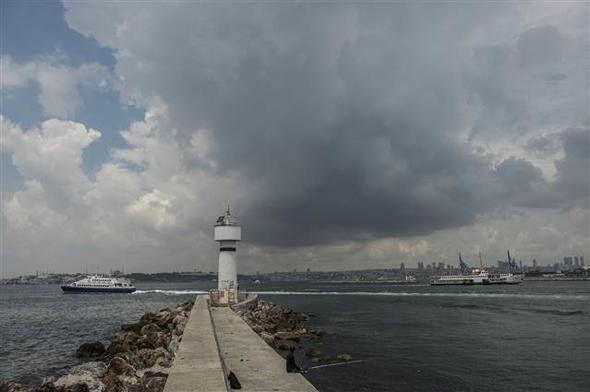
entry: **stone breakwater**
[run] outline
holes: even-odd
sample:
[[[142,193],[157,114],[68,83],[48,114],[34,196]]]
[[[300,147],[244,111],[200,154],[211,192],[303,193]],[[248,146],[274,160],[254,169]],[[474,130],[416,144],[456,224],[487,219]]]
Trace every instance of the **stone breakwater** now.
[[[346,362],[352,360],[352,356],[346,353],[326,353],[321,350],[322,343],[319,339],[324,335],[324,331],[309,328],[304,325],[315,315],[295,311],[264,300],[258,300],[245,309],[236,311],[256,333],[268,344],[283,356],[291,348],[304,350],[306,360],[313,363],[324,362]]]
[[[292,348],[304,348],[304,343],[321,337],[323,333],[316,329],[307,328],[304,323],[314,316],[295,311],[264,300],[259,300],[246,309],[237,312],[247,324],[268,344],[274,348],[279,352],[288,350]],[[310,356],[318,350],[313,351],[309,349],[305,351]]]
[[[28,389],[20,384],[0,381],[0,392],[159,392],[163,390],[171,366],[191,310],[195,301],[188,301],[171,309],[167,308],[155,313],[145,313],[137,323],[121,325],[121,331],[111,337],[110,344],[106,347],[100,342],[85,342],[76,350],[76,355],[89,361],[71,368],[68,373],[60,377],[46,377],[38,388]]]

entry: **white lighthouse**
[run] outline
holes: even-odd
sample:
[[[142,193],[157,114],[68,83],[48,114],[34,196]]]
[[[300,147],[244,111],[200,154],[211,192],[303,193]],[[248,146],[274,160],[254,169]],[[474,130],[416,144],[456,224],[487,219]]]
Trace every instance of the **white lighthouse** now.
[[[219,257],[218,282],[218,302],[222,304],[231,304],[237,302],[238,283],[237,280],[236,250],[237,242],[241,240],[241,226],[237,224],[228,206],[226,214],[218,218],[214,228],[214,239],[220,244]]]

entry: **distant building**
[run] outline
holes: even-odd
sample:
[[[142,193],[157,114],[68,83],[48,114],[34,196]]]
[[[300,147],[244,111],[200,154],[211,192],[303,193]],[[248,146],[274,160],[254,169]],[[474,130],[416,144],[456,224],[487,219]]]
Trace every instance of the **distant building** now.
[[[443,262],[439,262],[438,265],[438,269],[444,270],[445,267],[445,263]]]
[[[582,256],[580,256],[580,266],[584,266],[584,257]]]
[[[403,263],[401,263],[400,266],[400,276],[405,279],[406,275],[407,276],[405,264]]]
[[[418,267],[417,265],[418,270],[423,270],[424,268],[424,263],[422,262],[418,262]]]
[[[572,257],[564,257],[563,259],[563,263],[565,268],[571,268],[573,266],[573,262]]]
[[[497,261],[497,266],[498,270],[503,271],[507,269],[507,262],[500,260]]]
[[[579,259],[576,255],[574,258],[574,265],[575,267],[579,267]]]
[[[536,268],[537,266],[537,262],[535,258],[534,260],[533,258],[532,263],[533,268]]]

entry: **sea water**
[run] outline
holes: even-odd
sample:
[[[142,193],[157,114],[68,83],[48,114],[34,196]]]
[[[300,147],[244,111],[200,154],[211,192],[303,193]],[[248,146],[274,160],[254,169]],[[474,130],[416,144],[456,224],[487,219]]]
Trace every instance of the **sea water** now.
[[[259,293],[262,298],[315,316],[308,323],[308,327],[324,330],[324,337],[306,344],[316,347],[333,362],[339,354],[346,353],[363,362],[308,371],[305,376],[321,391],[588,391],[590,382],[590,282],[527,282],[516,286],[464,286],[390,285],[376,284],[282,283],[242,284],[242,288]],[[58,375],[80,362],[73,354],[81,342],[106,339],[120,329],[120,324],[134,322],[144,313],[176,305],[212,288],[213,282],[136,284],[138,291],[132,294],[63,295],[58,285],[36,286],[0,286],[0,379],[16,381],[35,387],[44,376]],[[300,351],[297,356],[304,367],[308,364]]]

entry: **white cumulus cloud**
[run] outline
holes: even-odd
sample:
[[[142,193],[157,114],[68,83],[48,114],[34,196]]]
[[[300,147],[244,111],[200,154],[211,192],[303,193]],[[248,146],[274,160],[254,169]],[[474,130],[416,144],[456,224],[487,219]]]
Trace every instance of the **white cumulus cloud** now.
[[[5,89],[17,88],[25,86],[30,82],[36,82],[39,89],[38,100],[45,116],[50,117],[57,117],[63,119],[70,119],[75,118],[77,112],[83,107],[84,103],[80,94],[80,89],[82,85],[94,86],[98,88],[105,88],[111,84],[111,74],[104,66],[94,63],[88,63],[75,67],[62,64],[51,58],[42,58],[21,64],[14,62],[9,56],[3,56],[0,60],[0,66],[2,70],[1,87]]]

